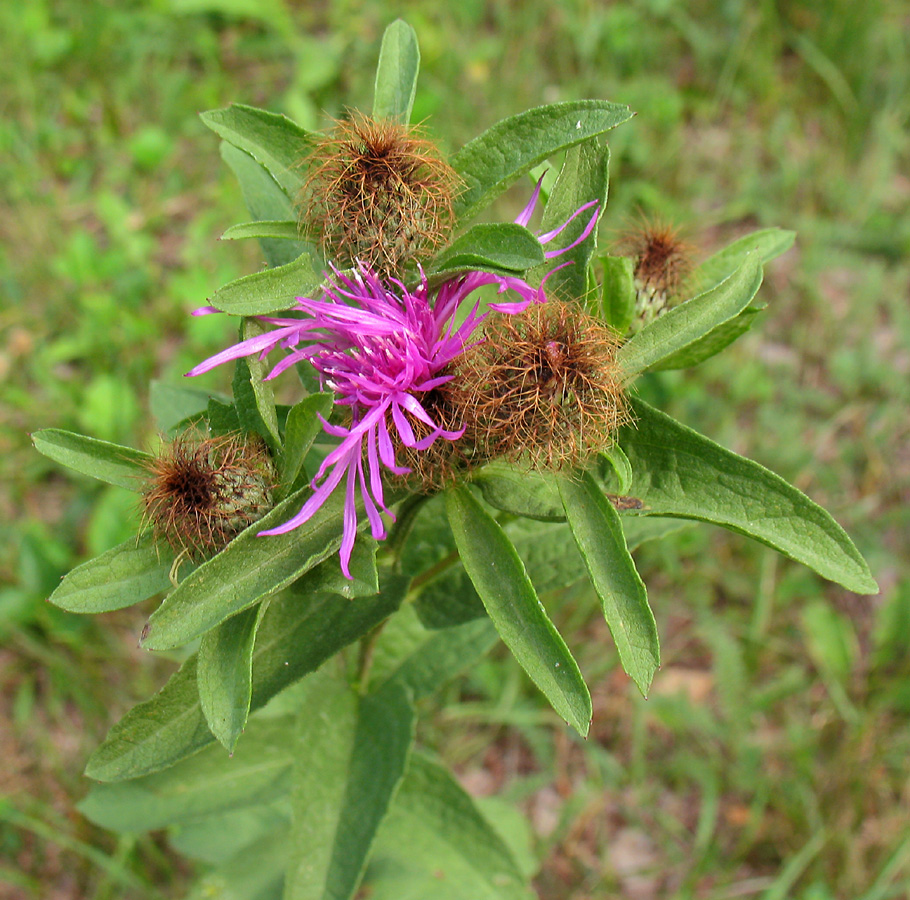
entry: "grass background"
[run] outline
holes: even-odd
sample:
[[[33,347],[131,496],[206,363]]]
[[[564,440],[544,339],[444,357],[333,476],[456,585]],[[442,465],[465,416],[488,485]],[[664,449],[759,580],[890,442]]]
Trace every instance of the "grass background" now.
[[[499,118],[545,102],[596,96],[630,104],[639,115],[612,133],[611,197],[601,233],[612,239],[639,210],[682,224],[702,256],[755,226],[779,225],[799,231],[797,246],[768,269],[765,321],[728,351],[691,372],[653,375],[645,389],[663,408],[727,446],[767,464],[827,507],[855,538],[883,588],[880,597],[858,598],[744,539],[706,527],[690,528],[638,554],[663,639],[664,664],[645,703],[621,673],[605,626],[570,594],[551,604],[593,690],[596,714],[591,738],[583,744],[556,726],[513,662],[500,652],[424,713],[421,739],[444,749],[472,791],[516,802],[528,816],[541,898],[895,898],[910,895],[910,572],[907,543],[910,520],[910,214],[910,14],[899,0],[561,2],[465,0],[455,8],[416,2],[251,0],[39,1],[0,6],[0,392],[0,898],[176,898],[190,873],[160,836],[118,839],[97,830],[75,812],[84,760],[112,722],[161,683],[173,664],[135,649],[147,608],[82,619],[47,606],[44,599],[69,567],[127,538],[137,524],[132,495],[70,476],[32,451],[27,432],[52,425],[142,447],[155,440],[147,405],[149,379],[171,380],[231,338],[232,326],[218,317],[188,318],[216,286],[262,265],[255,245],[216,242],[227,225],[246,219],[239,191],[195,113],[235,101],[274,108],[316,129],[348,105],[369,109],[381,30],[400,13],[418,30],[423,59],[415,113],[450,151]]]

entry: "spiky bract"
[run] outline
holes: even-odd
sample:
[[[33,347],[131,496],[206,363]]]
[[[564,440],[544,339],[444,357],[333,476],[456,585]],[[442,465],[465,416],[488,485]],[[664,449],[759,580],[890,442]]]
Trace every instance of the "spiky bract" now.
[[[678,229],[662,223],[643,220],[634,228],[629,230],[619,241],[618,248],[622,254],[633,258],[636,296],[636,304],[633,331],[639,329],[667,311],[672,305],[692,267],[692,246],[682,239]]]
[[[474,443],[477,458],[507,458],[538,468],[554,469],[581,464],[590,454],[609,447],[619,426],[628,420],[622,378],[615,356],[620,341],[615,333],[574,304],[554,301],[530,307],[518,316],[489,318],[484,326],[484,340],[465,355],[458,377],[464,396],[465,439]]]
[[[150,522],[156,538],[196,561],[208,557],[224,547],[238,533],[262,517],[271,506],[272,473],[266,453],[258,444],[235,435],[207,438],[185,435],[168,444],[148,465],[149,479],[143,498],[146,519]]]
[[[297,201],[301,228],[319,242],[327,259],[342,268],[361,261],[382,277],[399,273],[406,263],[428,257],[446,239],[452,215],[452,199],[459,179],[452,168],[442,160],[433,144],[417,135],[414,128],[354,113],[348,120],[338,122],[333,132],[318,140],[308,160],[312,168]]]

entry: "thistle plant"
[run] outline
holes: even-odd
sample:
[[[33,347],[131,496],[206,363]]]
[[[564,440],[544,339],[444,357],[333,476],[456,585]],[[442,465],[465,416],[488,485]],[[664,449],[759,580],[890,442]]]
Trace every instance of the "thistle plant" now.
[[[591,724],[592,702],[581,671],[538,596],[587,580],[611,630],[621,667],[645,695],[660,664],[657,628],[630,551],[680,519],[712,523],[758,541],[859,594],[878,590],[866,564],[838,523],[798,490],[756,463],[730,452],[636,397],[635,380],[644,373],[696,365],[729,345],[754,323],[763,266],[792,245],[793,233],[768,228],[736,241],[681,279],[688,258],[670,232],[650,232],[609,252],[598,250],[598,227],[606,212],[609,152],[605,136],[633,115],[627,107],[602,100],[569,101],[522,112],[491,127],[447,159],[409,124],[420,60],[415,33],[399,20],[384,33],[372,112],[353,111],[327,135],[313,135],[278,113],[237,105],[203,114],[250,203],[251,221],[228,228],[225,239],[258,239],[270,267],[218,288],[200,313],[238,316],[241,340],[194,367],[192,377],[229,363],[235,366],[231,401],[186,390],[176,412],[158,423],[169,444],[157,455],[53,429],[34,434],[37,450],[77,470],[138,492],[146,515],[140,534],[66,575],[50,600],[65,609],[91,614],[163,596],[141,633],[147,651],[185,650],[181,667],[155,696],[126,713],[87,763],[86,775],[97,782],[79,808],[94,822],[123,833],[168,827],[177,850],[218,843],[192,896],[323,898],[414,896],[529,898],[527,879],[508,846],[442,763],[415,742],[416,702],[479,660],[500,638],[561,719],[583,736]],[[493,199],[548,160],[560,170],[544,201],[540,179],[514,223],[474,222]],[[276,405],[270,380],[280,376],[300,385],[293,406]]]

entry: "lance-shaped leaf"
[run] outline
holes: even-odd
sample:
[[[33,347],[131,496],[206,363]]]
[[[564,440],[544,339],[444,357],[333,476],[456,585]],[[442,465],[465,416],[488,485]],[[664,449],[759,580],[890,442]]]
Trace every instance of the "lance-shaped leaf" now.
[[[563,521],[565,517],[555,479],[551,475],[498,462],[494,462],[485,466],[477,472],[472,480],[480,489],[486,502],[496,508],[512,514],[545,521]]]
[[[601,301],[601,308],[597,311],[605,321],[612,326],[621,334],[626,334],[633,320],[635,307],[634,264],[633,259],[606,255],[600,258],[603,274]]]
[[[568,478],[559,479],[559,484],[567,519],[594,586],[601,600],[605,618],[613,636],[623,667],[645,696],[660,660],[656,624],[648,603],[646,590],[628,550],[618,513],[602,493],[590,475],[586,473],[578,481]]]
[[[197,665],[197,683],[202,709],[211,732],[231,754],[248,720],[252,691],[252,656],[256,634],[268,601],[265,601],[230,618],[205,634],[200,643]]]
[[[698,285],[698,290],[705,291],[717,285],[739,268],[750,253],[756,254],[763,265],[787,251],[793,244],[795,239],[795,232],[774,228],[768,228],[751,233],[735,241],[702,263],[693,275],[691,280]]]
[[[748,307],[731,319],[715,327],[694,343],[663,359],[652,367],[652,371],[659,371],[692,367],[717,354],[751,329],[756,319],[765,307],[757,303]]]
[[[384,32],[375,80],[373,115],[374,119],[392,119],[404,124],[409,124],[415,96],[420,59],[420,53],[416,34],[413,28],[401,19],[396,19]]]
[[[512,223],[494,224],[479,224],[472,227],[441,252],[434,260],[430,272],[432,276],[466,270],[480,270],[507,275],[521,274],[544,261],[544,254],[539,240],[525,227]]]
[[[307,131],[283,115],[244,105],[234,104],[226,108],[208,111],[200,114],[203,123],[230,144],[249,154],[268,171],[289,198],[294,198],[303,184],[298,163],[312,145],[312,138]]]
[[[521,665],[545,695],[557,713],[583,735],[587,734],[591,719],[591,699],[576,662],[542,606],[514,547],[500,526],[487,513],[466,487],[456,487],[447,493],[447,512],[454,537],[463,564],[501,637]]]
[[[233,172],[240,185],[244,201],[252,217],[257,220],[276,221],[286,221],[294,218],[295,214],[291,198],[284,192],[267,170],[250,155],[226,142],[221,142],[220,155]],[[315,260],[322,258],[311,243],[301,240],[295,224],[294,240],[287,240],[284,235],[257,235],[262,249],[269,266],[280,266],[290,263],[305,252]]]
[[[165,547],[157,547],[151,533],[134,537],[71,570],[49,598],[50,603],[74,613],[99,613],[131,606],[171,587],[170,572],[174,557],[173,551]]]
[[[260,239],[264,238],[282,240],[298,240],[299,234],[297,223],[292,220],[264,220],[239,224],[229,227],[221,236],[220,240],[237,240],[255,238]]]
[[[320,293],[324,280],[322,274],[317,274],[309,257],[302,255],[288,264],[243,276],[218,289],[209,300],[210,305],[226,313],[247,316],[263,315],[292,308],[295,304],[297,297],[314,297]]]
[[[730,276],[714,288],[674,308],[648,325],[630,339],[618,352],[617,361],[628,376],[633,376],[657,366],[663,361],[693,345],[714,329],[735,317],[748,306],[761,284],[762,272],[760,260],[757,254],[750,254]]]
[[[364,890],[371,900],[400,900],[405,897],[444,900],[530,900],[537,895],[528,887],[518,864],[507,846],[479,811],[473,800],[443,766],[423,754],[415,752],[411,757],[407,772],[388,818],[381,828],[366,876]]]
[[[319,674],[307,694],[300,717],[298,737],[294,750],[296,761],[292,798],[294,819],[285,891],[285,900],[348,900],[355,894],[373,841],[405,770],[414,733],[415,715],[404,688],[391,684],[377,693],[358,698],[346,682]]]
[[[243,432],[258,434],[267,444],[273,455],[277,455],[280,447],[280,438],[278,432],[278,424],[273,391],[270,383],[265,382],[265,363],[255,356],[241,357],[236,360],[232,386],[235,400],[234,406]],[[242,323],[240,331],[241,340],[259,336],[267,330],[261,323],[254,319],[245,319]]]
[[[388,581],[380,594],[352,600],[321,590],[326,576],[317,570],[271,600],[257,634],[252,660],[252,692],[250,708],[254,712],[286,687],[312,672],[341,649],[370,631],[400,605],[408,583],[405,578]],[[130,710],[91,757],[85,772],[88,777],[104,781],[117,781],[139,777],[168,767],[215,741],[204,717],[197,688],[197,658],[194,653],[155,696]],[[332,560],[326,567],[337,565]]]
[[[635,476],[632,492],[645,503],[645,514],[686,518],[714,523],[753,538],[857,593],[872,594],[879,591],[866,563],[845,532],[828,513],[787,482],[760,465],[727,450],[639,400],[631,401],[636,425],[623,428],[619,442],[631,462]]]
[[[323,430],[319,415],[328,418],[334,396],[330,393],[319,393],[307,396],[292,407],[288,415],[285,428],[285,439],[280,458],[279,479],[283,496],[305,485],[306,474],[303,468],[303,462],[316,436]]]
[[[581,206],[592,201],[599,201],[598,209],[590,209],[576,218],[547,245],[548,252],[567,247],[580,237],[591,216],[596,213],[599,220],[606,206],[609,181],[609,149],[603,138],[595,138],[569,149],[558,177],[550,192],[541,222],[540,232],[549,232],[566,222]],[[551,273],[546,282],[546,290],[549,295],[571,300],[582,300],[586,299],[588,266],[597,244],[597,226],[585,239],[559,257],[558,262],[562,267]],[[555,265],[545,263],[532,277],[543,279]]]
[[[43,429],[31,435],[35,448],[44,455],[78,472],[108,483],[135,491],[142,491],[149,475],[148,465],[153,459],[152,455],[138,450],[58,429]]]
[[[96,785],[79,806],[80,811],[98,825],[117,831],[139,833],[215,814],[271,801],[285,794],[290,787],[293,758],[293,719],[282,717],[275,719],[264,718],[253,722],[233,756],[228,756],[218,747],[212,747],[164,771],[126,782]]]
[[[465,184],[465,190],[456,198],[454,209],[457,219],[470,218],[486,206],[522,175],[552,155],[603,133],[631,118],[633,113],[627,106],[599,100],[584,100],[560,103],[536,108],[498,122],[458,151],[449,161]]]

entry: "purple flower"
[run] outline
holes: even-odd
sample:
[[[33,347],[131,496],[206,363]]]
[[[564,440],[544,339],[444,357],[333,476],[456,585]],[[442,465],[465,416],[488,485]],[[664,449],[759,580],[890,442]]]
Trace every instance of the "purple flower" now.
[[[357,529],[356,499],[359,491],[375,540],[387,536],[380,510],[395,518],[384,504],[381,467],[400,475],[411,470],[396,465],[390,427],[404,446],[425,450],[437,439],[457,440],[464,430],[448,431],[435,422],[419,398],[454,376],[441,374],[447,365],[471,345],[472,335],[487,313],[480,313],[478,300],[460,324],[455,326],[455,316],[465,299],[483,285],[499,284],[499,294],[512,290],[521,300],[488,304],[488,309],[511,314],[546,300],[542,285],[536,288],[519,278],[476,271],[445,281],[432,292],[425,275],[413,291],[397,280],[382,281],[363,264],[351,275],[336,270],[321,299],[298,298],[295,309],[307,318],[257,317],[275,328],[268,333],[240,342],[203,362],[186,374],[196,376],[228,361],[258,353],[261,358],[279,346],[290,352],[270,370],[269,380],[299,361],[309,361],[318,373],[323,387],[335,393],[335,403],[351,408],[351,426],[339,426],[322,419],[324,431],[342,440],[325,458],[312,482],[313,492],[299,512],[288,521],[261,535],[284,534],[308,520],[344,479],[345,498],[340,556],[342,572],[350,579],[349,564]],[[580,237],[567,248],[545,253],[546,259],[562,254],[588,236],[597,219],[596,210]],[[538,238],[547,244],[582,212],[598,204],[594,201],[580,208],[564,225]],[[530,202],[515,222],[527,225],[541,190],[539,181]],[[416,436],[409,417],[422,423],[430,430],[420,440]]]

